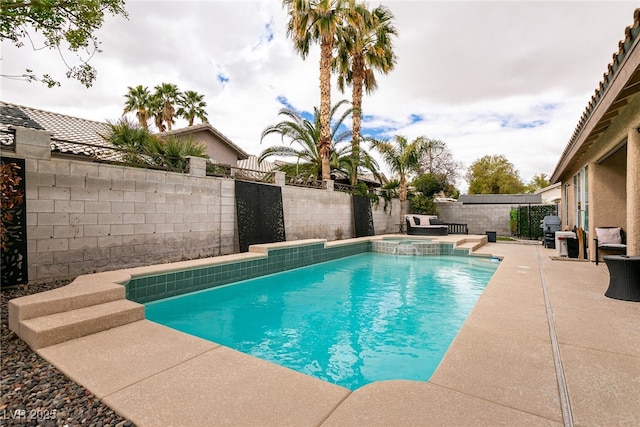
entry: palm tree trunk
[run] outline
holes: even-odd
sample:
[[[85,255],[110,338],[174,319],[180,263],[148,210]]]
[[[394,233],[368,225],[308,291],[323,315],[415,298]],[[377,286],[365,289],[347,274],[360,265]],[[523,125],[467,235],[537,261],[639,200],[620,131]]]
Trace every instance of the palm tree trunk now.
[[[331,136],[330,129],[331,89],[331,64],[333,45],[333,34],[329,36],[323,37],[321,45],[320,72],[320,122],[321,128],[319,146],[319,150],[322,161],[322,180],[326,181],[331,178],[330,173]]]
[[[363,60],[361,55],[354,55],[353,60],[352,107],[353,107],[352,117],[353,121],[352,126],[352,152],[353,170],[351,178],[351,185],[357,185],[358,179],[358,166],[360,162],[360,137],[361,127],[362,105],[362,101],[364,73],[364,67]]]
[[[407,212],[407,188],[406,177],[402,173],[400,177],[399,190],[400,212],[400,231],[403,232],[404,228],[404,217]]]

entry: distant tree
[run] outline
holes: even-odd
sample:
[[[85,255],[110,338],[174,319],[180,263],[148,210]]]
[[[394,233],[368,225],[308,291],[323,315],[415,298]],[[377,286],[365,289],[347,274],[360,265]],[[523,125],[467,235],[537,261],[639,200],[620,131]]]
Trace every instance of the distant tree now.
[[[433,198],[435,194],[445,190],[445,187],[442,183],[442,179],[431,173],[421,175],[412,181],[412,187],[418,192],[428,197]]]
[[[125,96],[126,99],[125,103],[124,114],[131,112],[135,113],[141,127],[148,130],[148,121],[150,117],[151,96],[152,96],[147,87],[143,87],[141,84],[135,87],[128,87],[128,92]]]
[[[526,186],[526,193],[534,193],[539,190],[547,187],[551,184],[546,174],[543,173],[533,176],[530,182]]]
[[[445,192],[449,193],[454,190],[456,182],[460,176],[460,171],[463,167],[462,163],[455,161],[452,153],[443,141],[434,139],[429,139],[425,138],[425,142],[424,153],[420,160],[418,170],[418,174],[422,175],[429,174],[438,179]]]
[[[472,163],[467,172],[465,178],[469,184],[469,194],[519,194],[525,192],[525,187],[520,178],[519,173],[511,163],[502,155],[487,155]]]
[[[176,112],[178,116],[184,117],[188,122],[188,126],[193,126],[194,119],[197,118],[203,123],[207,121],[207,114],[205,109],[207,104],[204,100],[204,95],[198,93],[194,91],[186,91],[180,95],[177,100],[179,107]]]
[[[415,194],[409,196],[411,212],[421,214],[438,215],[437,205],[434,200],[436,194],[443,192],[449,195],[457,191],[453,185],[446,182],[446,178],[433,173],[427,173],[420,176],[413,180],[412,185]]]
[[[413,213],[425,215],[438,215],[438,209],[436,204],[433,198],[428,197],[422,194],[414,194],[409,196],[410,211]]]
[[[35,50],[46,48],[59,50],[63,63],[68,67],[67,78],[75,79],[87,87],[91,86],[96,78],[97,70],[87,63],[99,49],[99,42],[94,33],[103,26],[105,12],[127,18],[127,13],[124,8],[125,0],[85,0],[79,1],[57,0],[2,0],[0,7],[0,40],[9,40],[19,48],[28,43]],[[39,77],[30,69],[26,69],[24,74],[18,75],[0,74],[3,77],[28,81],[41,81],[49,87],[59,86],[60,82],[47,73]],[[62,42],[68,45],[68,49],[77,55],[82,64],[70,66],[62,53]],[[34,45],[34,33],[40,33],[44,38],[43,46]],[[81,50],[87,53],[87,58],[83,58],[78,54]]]

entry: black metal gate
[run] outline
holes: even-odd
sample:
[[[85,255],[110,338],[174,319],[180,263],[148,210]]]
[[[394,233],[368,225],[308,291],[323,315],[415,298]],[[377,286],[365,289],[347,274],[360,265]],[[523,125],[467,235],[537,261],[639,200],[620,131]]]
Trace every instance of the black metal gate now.
[[[352,197],[353,215],[354,223],[355,237],[373,236],[375,234],[370,200],[367,196],[353,194]]]

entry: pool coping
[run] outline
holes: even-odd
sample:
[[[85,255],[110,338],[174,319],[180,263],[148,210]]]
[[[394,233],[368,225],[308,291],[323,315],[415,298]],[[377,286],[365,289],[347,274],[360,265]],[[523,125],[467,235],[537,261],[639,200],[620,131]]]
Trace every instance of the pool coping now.
[[[632,398],[640,393],[640,349],[630,343],[640,341],[640,305],[603,297],[608,281],[606,267],[585,263],[570,263],[552,260],[553,251],[536,246],[489,243],[473,252],[481,256],[501,256],[503,261],[429,382],[388,381],[371,384],[352,392],[342,388],[144,320],[40,349],[38,353],[94,393],[117,412],[140,425],[202,425],[211,424],[248,425],[388,425],[392,424],[473,425],[557,425],[564,424],[548,323],[555,323],[573,417],[577,424],[640,423],[640,404]],[[545,304],[543,281],[548,288],[550,307]],[[594,380],[604,388],[593,388]]]

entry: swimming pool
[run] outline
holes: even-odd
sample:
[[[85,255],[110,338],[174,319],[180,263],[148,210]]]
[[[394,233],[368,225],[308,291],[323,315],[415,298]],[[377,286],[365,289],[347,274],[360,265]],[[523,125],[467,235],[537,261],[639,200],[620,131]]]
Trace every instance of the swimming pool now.
[[[428,380],[435,369],[497,267],[497,263],[488,258],[452,256],[426,257],[406,257],[367,252],[357,255],[153,302],[146,304],[146,318],[151,320],[353,390],[371,382],[392,379]]]

